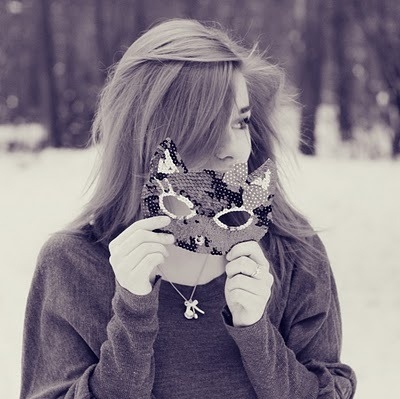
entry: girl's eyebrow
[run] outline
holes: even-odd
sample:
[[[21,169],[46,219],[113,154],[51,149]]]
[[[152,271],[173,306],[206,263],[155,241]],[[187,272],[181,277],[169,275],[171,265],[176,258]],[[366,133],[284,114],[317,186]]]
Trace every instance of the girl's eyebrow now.
[[[251,110],[251,107],[250,106],[246,106],[240,109],[240,113],[243,114]]]

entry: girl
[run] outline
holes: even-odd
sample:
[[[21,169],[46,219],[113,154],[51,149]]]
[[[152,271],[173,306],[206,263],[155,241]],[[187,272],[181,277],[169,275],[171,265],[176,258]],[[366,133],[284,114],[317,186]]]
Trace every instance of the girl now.
[[[102,93],[93,127],[93,138],[102,149],[96,189],[86,208],[67,230],[53,235],[42,247],[28,300],[25,325],[21,398],[327,398],[353,398],[356,379],[351,369],[340,362],[341,324],[337,292],[329,263],[322,243],[305,219],[289,203],[271,166],[277,162],[274,150],[280,139],[273,126],[272,116],[284,83],[282,71],[269,63],[254,49],[250,51],[238,45],[220,30],[189,20],[171,20],[154,27],[132,44],[111,74]],[[236,217],[216,220],[216,201],[228,201],[225,211],[232,206],[251,216],[245,224]],[[255,190],[270,190],[258,215],[245,205],[245,193],[252,192],[246,203],[259,201]],[[244,164],[251,175],[262,169],[267,159],[269,167],[250,182],[237,177]],[[202,222],[208,234],[193,232]],[[262,238],[254,234],[257,228],[264,229]],[[227,190],[234,184],[240,188]]]

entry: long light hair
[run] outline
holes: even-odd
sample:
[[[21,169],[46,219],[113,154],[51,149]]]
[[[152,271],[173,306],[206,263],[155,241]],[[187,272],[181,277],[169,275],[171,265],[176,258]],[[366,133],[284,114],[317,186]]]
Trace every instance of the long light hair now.
[[[129,225],[140,218],[141,190],[149,170],[150,160],[158,144],[167,137],[171,137],[177,145],[183,158],[196,165],[218,150],[223,133],[228,125],[234,99],[233,76],[236,71],[242,72],[247,84],[251,108],[250,132],[252,144],[252,152],[249,159],[249,172],[253,171],[269,157],[279,166],[274,149],[281,143],[274,125],[274,112],[282,96],[284,77],[282,69],[266,60],[256,47],[248,50],[233,40],[220,28],[206,26],[194,20],[174,19],[159,24],[146,32],[131,45],[122,58],[111,70],[99,100],[92,131],[92,141],[100,150],[100,162],[95,180],[95,188],[91,198],[83,211],[67,228],[76,231],[91,223],[96,232],[97,240],[105,245]],[[290,204],[279,181],[273,207],[273,226],[261,242],[267,254],[279,262],[292,261],[306,266],[309,260],[321,255],[308,238],[316,234],[303,216]]]

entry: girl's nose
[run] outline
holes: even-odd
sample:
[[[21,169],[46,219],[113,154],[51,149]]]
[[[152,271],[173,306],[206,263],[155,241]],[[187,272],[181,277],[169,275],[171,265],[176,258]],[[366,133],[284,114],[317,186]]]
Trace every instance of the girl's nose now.
[[[221,145],[216,154],[217,158],[218,158],[226,164],[231,166],[237,163],[243,163],[247,162],[251,150],[250,147],[250,139],[246,133],[242,131],[236,132],[235,129],[229,128]]]

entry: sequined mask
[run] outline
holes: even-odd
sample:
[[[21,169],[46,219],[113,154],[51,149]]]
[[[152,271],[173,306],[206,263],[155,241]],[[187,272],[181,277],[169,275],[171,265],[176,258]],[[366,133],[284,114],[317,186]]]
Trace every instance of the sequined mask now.
[[[194,252],[218,255],[225,255],[237,243],[252,240],[258,241],[267,233],[271,220],[272,202],[276,180],[276,171],[274,163],[269,159],[252,173],[248,175],[247,163],[235,165],[233,169],[227,172],[221,172],[213,170],[189,171],[177,151],[175,144],[171,139],[167,138],[158,147],[151,161],[149,177],[142,190],[142,212],[144,218],[162,215],[167,215],[171,217],[171,223],[160,231],[175,234],[175,245]]]

